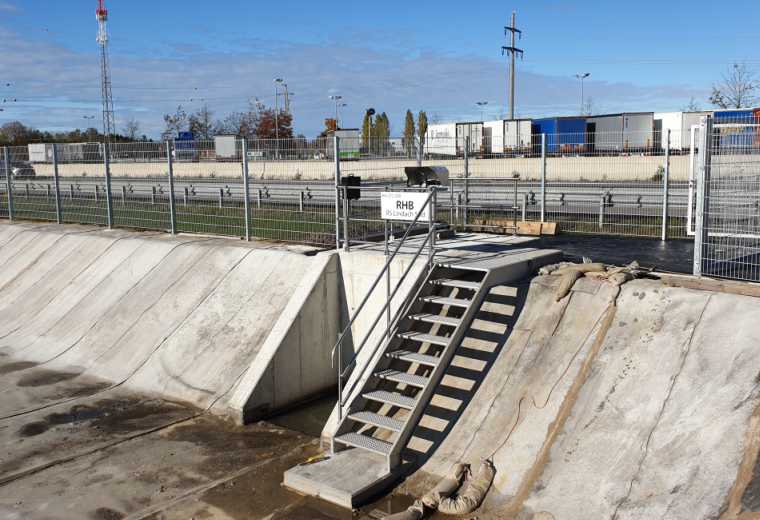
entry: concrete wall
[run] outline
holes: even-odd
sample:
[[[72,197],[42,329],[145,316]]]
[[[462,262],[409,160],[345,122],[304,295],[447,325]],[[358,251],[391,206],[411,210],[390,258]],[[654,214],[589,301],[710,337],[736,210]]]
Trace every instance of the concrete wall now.
[[[616,157],[551,157],[547,159],[547,175],[549,180],[588,181],[646,181],[652,179],[664,163],[664,157],[631,155]],[[275,162],[249,161],[250,178],[265,180],[332,180],[334,176],[334,164],[329,161],[285,161]],[[522,179],[535,180],[540,178],[542,163],[541,158],[511,158],[507,159],[470,159],[470,174],[474,177],[487,177],[512,176],[513,172],[519,172]],[[363,160],[359,161],[344,161],[341,166],[344,175],[357,174],[367,180],[404,178],[404,166],[416,166],[416,160]],[[241,163],[206,162],[191,163],[178,162],[173,166],[176,177],[241,177]],[[122,163],[116,162],[111,164],[112,176],[138,177],[167,175],[166,163]],[[65,176],[103,177],[103,164],[72,163],[59,165],[59,174]],[[671,180],[688,181],[689,155],[673,155],[671,159]],[[426,161],[422,164],[446,166],[453,175],[460,176],[464,173],[463,159],[451,160],[441,159]],[[52,164],[33,164],[38,175],[52,176]],[[746,157],[742,162],[749,162]]]
[[[337,280],[338,254],[305,255],[297,248],[248,244],[233,240],[160,234],[142,234],[93,228],[0,224],[0,357],[67,375],[53,384],[22,390],[25,370],[12,371],[0,381],[4,394],[0,415],[11,414],[75,397],[91,389],[102,390],[102,382],[189,403],[241,419],[250,407],[267,412],[333,389],[335,380],[329,353],[341,326],[341,297]]]
[[[6,390],[0,414],[13,414],[114,385],[185,402],[242,420],[250,420],[335,389],[337,373],[330,353],[335,341],[386,261],[382,252],[324,252],[306,255],[307,248],[269,245],[217,238],[122,231],[85,227],[1,223],[0,228],[0,365],[7,358],[67,375],[53,385],[19,389],[26,373],[14,370],[0,381],[0,389]],[[386,285],[380,284],[343,345],[344,364],[353,356],[353,337],[363,337],[386,299]],[[422,269],[422,259],[414,267],[393,304],[398,307]],[[391,267],[391,283],[396,284],[409,261],[400,255]],[[383,320],[368,347],[386,331]]]

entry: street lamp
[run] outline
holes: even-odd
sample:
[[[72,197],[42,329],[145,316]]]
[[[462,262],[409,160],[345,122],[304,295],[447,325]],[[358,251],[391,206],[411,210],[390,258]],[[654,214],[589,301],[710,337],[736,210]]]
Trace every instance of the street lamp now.
[[[278,98],[279,92],[278,87],[281,85],[286,84],[282,78],[275,78],[273,81],[275,85],[275,138],[276,156],[279,160],[279,124],[278,111],[279,113]]]
[[[336,131],[339,127],[339,107],[342,106],[346,106],[346,104],[340,104],[340,101],[343,99],[341,95],[330,95],[329,98],[330,99],[335,101],[335,111]]]
[[[484,121],[484,110],[487,105],[488,105],[488,101],[479,101],[475,103],[480,107],[481,115],[481,121]]]
[[[580,111],[580,115],[583,115],[584,99],[585,101],[584,94],[584,80],[592,74],[588,72],[583,73],[575,74],[575,77],[580,80],[581,86],[581,98]]]

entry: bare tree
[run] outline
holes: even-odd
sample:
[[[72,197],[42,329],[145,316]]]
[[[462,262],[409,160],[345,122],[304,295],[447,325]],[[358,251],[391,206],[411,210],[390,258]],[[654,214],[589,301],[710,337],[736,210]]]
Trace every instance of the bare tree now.
[[[682,106],[682,111],[687,112],[696,112],[701,111],[701,106],[693,96],[690,99],[689,103],[683,107]]]
[[[709,100],[710,103],[724,109],[731,109],[748,108],[755,104],[758,98],[756,93],[760,85],[756,78],[755,73],[744,64],[735,63],[723,76],[723,80],[713,85],[711,94]]]
[[[209,109],[207,105],[204,104],[199,110],[189,116],[188,121],[189,131],[194,134],[195,138],[207,140],[213,138],[214,132],[213,114]]]
[[[137,140],[138,132],[139,134],[140,124],[136,119],[132,117],[133,118],[129,118],[125,124],[123,131],[125,136],[130,140],[133,141]]]
[[[165,129],[161,136],[164,140],[176,138],[178,134],[186,128],[187,118],[187,114],[180,104],[174,114],[165,114],[163,117],[165,124]]]

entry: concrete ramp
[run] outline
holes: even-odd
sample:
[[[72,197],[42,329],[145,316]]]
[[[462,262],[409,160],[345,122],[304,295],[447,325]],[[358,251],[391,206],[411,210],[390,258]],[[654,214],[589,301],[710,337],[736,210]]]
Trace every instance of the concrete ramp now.
[[[428,410],[429,420],[417,433],[420,447],[419,468],[396,491],[418,497],[430,489],[457,460],[477,465],[483,457],[494,460],[497,476],[483,506],[478,511],[478,518],[572,519],[589,518],[682,519],[733,518],[759,510],[756,497],[758,441],[760,332],[756,325],[760,310],[759,298],[667,287],[655,280],[639,280],[622,285],[621,291],[605,282],[581,278],[568,297],[556,302],[554,296],[558,277],[538,277],[525,288],[525,303],[516,322],[499,335],[473,334],[471,347],[499,353],[471,396],[450,394]]]
[[[0,417],[9,417],[118,387],[170,399],[234,416],[239,421],[296,403],[330,389],[334,380],[329,351],[340,324],[336,254],[307,255],[297,248],[248,245],[238,241],[200,237],[176,237],[82,228],[0,225],[0,348],[0,387],[5,395],[0,407]]]

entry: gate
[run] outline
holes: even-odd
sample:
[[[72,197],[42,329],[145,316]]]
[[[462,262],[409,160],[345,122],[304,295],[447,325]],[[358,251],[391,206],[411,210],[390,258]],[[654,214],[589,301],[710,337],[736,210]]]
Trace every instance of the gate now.
[[[706,117],[701,121],[697,163],[694,274],[756,282],[760,282],[760,118],[753,115],[748,117],[738,111],[735,117],[725,113],[719,118]]]

